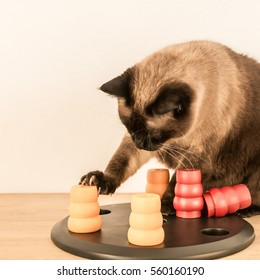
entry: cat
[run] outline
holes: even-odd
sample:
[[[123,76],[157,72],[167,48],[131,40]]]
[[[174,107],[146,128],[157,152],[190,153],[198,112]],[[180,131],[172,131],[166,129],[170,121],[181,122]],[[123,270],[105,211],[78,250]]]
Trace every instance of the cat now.
[[[251,216],[260,213],[260,64],[255,60],[245,55],[237,53],[226,46],[213,41],[191,41],[166,47],[150,55],[132,67],[128,68],[123,74],[109,81],[101,86],[100,90],[117,98],[119,116],[127,131],[121,143],[104,172],[100,171],[92,171],[82,177],[80,184],[95,185],[100,189],[101,194],[112,194],[126,180],[131,176],[145,163],[154,156],[170,169],[197,168],[202,170],[202,181],[204,192],[210,188],[243,183],[247,185],[252,197],[252,205],[247,209],[239,211],[241,216]],[[176,179],[174,173],[162,198],[162,213],[166,215],[175,213],[172,204]]]

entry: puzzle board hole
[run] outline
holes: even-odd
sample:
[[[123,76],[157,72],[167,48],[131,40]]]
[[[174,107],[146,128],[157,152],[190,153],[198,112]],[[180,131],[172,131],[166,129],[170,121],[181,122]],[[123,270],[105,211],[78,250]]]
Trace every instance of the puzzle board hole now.
[[[229,233],[229,231],[225,229],[221,228],[204,228],[206,229],[202,229],[201,232],[203,234],[213,236],[219,236],[228,235]]]
[[[98,214],[103,215],[107,215],[111,213],[111,211],[107,209],[100,209],[100,213]]]

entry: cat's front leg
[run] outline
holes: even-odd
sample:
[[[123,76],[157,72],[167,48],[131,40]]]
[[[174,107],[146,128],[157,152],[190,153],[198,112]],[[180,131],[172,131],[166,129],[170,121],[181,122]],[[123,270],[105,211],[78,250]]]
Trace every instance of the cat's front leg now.
[[[80,184],[87,185],[94,185],[98,187],[101,194],[110,194],[114,193],[117,188],[132,175],[145,163],[154,155],[150,152],[143,150],[137,149],[131,138],[129,134],[126,134],[117,150],[111,159],[109,163],[104,172],[100,171],[93,171],[88,173],[81,178]]]
[[[163,215],[173,215],[175,212],[175,210],[173,206],[174,192],[175,187],[176,183],[176,177],[175,173],[174,173],[171,178],[171,180],[170,180],[166,190],[162,197],[161,202],[161,211]]]

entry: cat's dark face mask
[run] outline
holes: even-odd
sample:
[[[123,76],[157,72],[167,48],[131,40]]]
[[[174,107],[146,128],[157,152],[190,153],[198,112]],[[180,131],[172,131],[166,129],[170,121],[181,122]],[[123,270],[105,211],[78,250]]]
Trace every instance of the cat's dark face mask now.
[[[183,136],[188,131],[191,124],[191,119],[190,106],[193,95],[191,88],[187,84],[175,82],[171,84],[166,84],[156,93],[156,97],[142,110],[138,110],[135,105],[134,95],[131,93],[134,86],[131,78],[132,78],[129,70],[122,75],[102,85],[100,89],[105,92],[118,98],[119,110],[119,115],[122,122],[126,127],[133,141],[138,149],[142,149],[150,151],[158,150],[167,140]]]
[[[148,118],[135,112],[129,117],[125,117],[119,109],[119,114],[121,119],[123,123],[126,127],[133,141],[138,149],[142,149],[150,151],[154,151],[158,149],[165,142],[171,137],[171,132],[161,128],[160,129],[150,128],[148,123],[153,121],[152,118]]]

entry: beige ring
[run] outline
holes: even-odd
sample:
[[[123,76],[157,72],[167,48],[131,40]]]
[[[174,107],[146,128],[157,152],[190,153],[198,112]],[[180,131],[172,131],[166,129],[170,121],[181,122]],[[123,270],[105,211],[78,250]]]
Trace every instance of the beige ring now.
[[[102,223],[102,221],[101,216],[95,216],[97,217],[87,218],[77,218],[69,217],[68,222],[68,228],[71,232],[78,233],[88,233],[95,232],[101,229]]]
[[[141,194],[135,194],[132,196],[131,203],[131,208],[132,212],[144,214],[146,213],[149,214],[153,213],[160,212],[161,206],[160,196],[158,194],[150,193],[143,193]]]
[[[95,186],[90,186],[76,185],[71,188],[70,196],[70,200],[71,202],[80,203],[96,202],[98,198],[98,194],[97,187]]]
[[[128,231],[128,241],[133,244],[135,245],[142,246],[154,246],[160,244],[164,241],[165,234],[163,229],[162,227],[154,230],[141,230],[135,229],[130,227]]]
[[[133,229],[148,230],[153,230],[162,227],[163,223],[163,218],[161,213],[160,212],[148,214],[143,214],[131,212],[130,216],[129,217],[129,221],[130,227],[135,228]]]
[[[82,203],[78,203],[70,202],[69,207],[69,215],[75,218],[87,218],[94,217],[98,215],[99,215],[100,209],[99,203],[97,202]]]

